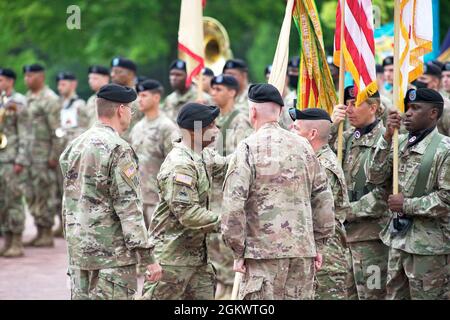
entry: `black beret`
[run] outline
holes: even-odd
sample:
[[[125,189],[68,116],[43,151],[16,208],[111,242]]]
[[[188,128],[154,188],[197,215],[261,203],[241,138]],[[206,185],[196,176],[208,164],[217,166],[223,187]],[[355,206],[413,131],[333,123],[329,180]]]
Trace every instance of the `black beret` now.
[[[431,63],[439,67],[439,69],[441,69],[442,70],[445,64],[446,63],[441,62],[438,60],[432,60]]]
[[[137,67],[135,63],[131,60],[126,58],[120,57],[116,57],[112,59],[111,63],[111,67],[120,67],[125,68],[131,70],[135,72],[137,71]]]
[[[186,62],[182,60],[178,59],[176,59],[171,63],[169,67],[169,71],[175,69],[180,70],[186,72]]]
[[[177,118],[177,122],[178,126],[185,129],[194,130],[194,122],[202,121],[201,122],[202,129],[206,127],[212,123],[220,113],[220,109],[215,106],[209,106],[197,103],[186,103],[181,109],[178,114]]]
[[[136,90],[138,93],[143,91],[150,90],[150,91],[153,90],[160,88],[162,88],[162,86],[160,82],[156,80],[150,79],[148,79],[141,82],[139,82],[136,86]]]
[[[298,68],[299,68],[300,62],[300,60],[299,56],[295,56],[293,57],[289,60],[288,65],[289,67]]]
[[[88,70],[88,74],[93,73],[105,75],[110,75],[110,71],[109,68],[99,65],[91,65]]]
[[[390,65],[393,65],[394,64],[394,60],[393,56],[387,56],[389,57],[384,58],[382,64],[383,67]]]
[[[302,111],[295,108],[290,108],[289,110],[289,114],[292,120],[294,121],[298,119],[299,120],[326,120],[332,122],[332,121],[329,115],[324,109],[316,108],[309,108],[305,109]]]
[[[202,74],[204,75],[214,77],[214,73],[210,68],[206,67],[204,69],[203,67]]]
[[[0,68],[0,76],[4,76],[15,80],[16,78],[16,74],[12,69],[4,68]]]
[[[229,59],[231,60],[227,60],[223,68],[223,72],[228,69],[239,69],[246,72],[249,70],[245,61],[241,59]]]
[[[264,70],[264,75],[270,74],[272,71],[272,65],[270,64],[266,66]]]
[[[137,75],[137,82],[138,84],[146,80],[150,80],[149,79],[148,77],[143,75],[139,75],[138,77]]]
[[[97,93],[97,97],[99,97],[110,101],[122,103],[129,103],[136,100],[137,96],[136,92],[132,88],[115,84],[107,84],[100,88],[99,92]]]
[[[376,64],[376,71],[377,75],[379,73],[383,73],[384,70],[382,65],[378,64]]]
[[[442,69],[442,72],[446,71],[450,71],[450,61],[447,61],[444,65]]]
[[[211,86],[216,85],[223,85],[229,88],[233,89],[238,90],[239,86],[239,84],[238,82],[233,76],[229,75],[219,75],[211,79]]]
[[[344,92],[344,104],[346,104],[348,99],[356,99],[355,91],[354,89],[354,85],[350,85],[350,86],[345,87]]]
[[[250,101],[258,103],[273,102],[283,107],[284,103],[282,98],[277,88],[270,84],[263,83],[261,84],[252,84],[249,88],[248,94],[248,98]]]
[[[61,80],[76,80],[76,76],[73,73],[69,72],[59,72],[56,77],[56,82],[57,82]]]
[[[431,62],[426,62],[428,63],[424,64],[424,74],[428,75],[432,75],[437,77],[441,77],[442,73],[441,68]]]
[[[440,93],[432,89],[426,88],[420,88],[418,89],[410,89],[408,90],[404,99],[404,104],[406,105],[409,103],[419,103],[421,102],[439,104],[443,106],[444,102],[443,98]]]
[[[40,72],[45,70],[43,66],[39,64],[35,63],[37,64],[25,65],[23,68],[23,73],[32,72]]]

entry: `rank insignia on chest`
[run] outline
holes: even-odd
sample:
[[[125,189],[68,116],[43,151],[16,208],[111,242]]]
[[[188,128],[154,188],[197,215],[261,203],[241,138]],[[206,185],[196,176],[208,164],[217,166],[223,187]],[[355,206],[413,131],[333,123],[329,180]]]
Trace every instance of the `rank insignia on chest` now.
[[[187,175],[181,174],[175,174],[175,181],[186,185],[188,186],[192,186],[193,178]]]
[[[403,173],[406,172],[406,164],[402,164],[399,168],[399,172]]]

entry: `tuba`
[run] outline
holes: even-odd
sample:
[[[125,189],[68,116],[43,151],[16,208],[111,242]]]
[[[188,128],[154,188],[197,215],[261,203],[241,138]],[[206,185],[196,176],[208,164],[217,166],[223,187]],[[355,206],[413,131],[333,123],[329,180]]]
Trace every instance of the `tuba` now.
[[[232,52],[230,48],[230,42],[227,31],[221,23],[217,20],[213,18],[209,17],[203,17],[204,43],[204,48],[205,66],[213,70],[214,74],[217,75],[221,74],[224,65],[227,60],[233,58]]]
[[[6,112],[6,106],[7,100],[6,91],[2,91],[1,96],[2,107],[0,109],[0,126],[3,123]],[[6,135],[0,130],[0,150],[6,149],[8,142]]]

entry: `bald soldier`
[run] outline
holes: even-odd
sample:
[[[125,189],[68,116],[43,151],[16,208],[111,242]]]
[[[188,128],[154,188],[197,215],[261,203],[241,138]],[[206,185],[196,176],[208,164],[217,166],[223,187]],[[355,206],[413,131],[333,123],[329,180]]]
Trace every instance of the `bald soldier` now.
[[[171,120],[175,122],[177,118],[178,113],[182,107],[184,105],[189,102],[194,102],[198,100],[197,87],[191,83],[188,87],[186,84],[187,75],[186,68],[186,64],[184,60],[177,59],[172,62],[169,68],[169,76],[170,84],[173,90],[173,92],[166,97],[163,107],[163,111]],[[206,102],[210,102],[210,97],[207,93],[203,93],[202,99]]]
[[[81,127],[90,128],[94,124],[97,119],[96,105],[95,102],[97,93],[101,87],[109,83],[110,79],[110,72],[109,68],[103,66],[97,65],[93,65],[88,68],[88,82],[89,86],[94,93],[89,98],[86,103],[82,108],[82,112],[80,113],[79,122]]]
[[[27,112],[27,107],[26,98],[21,94],[14,90],[16,79],[16,74],[12,69],[6,68],[0,68],[0,91],[1,95],[0,104],[0,207],[0,227],[4,233],[4,246],[0,250],[0,256],[10,258],[21,257],[24,253],[22,239],[22,234],[25,228],[25,210],[22,196],[25,192],[24,184],[28,183],[27,176],[27,172],[30,161],[28,153],[28,137],[29,116]]]
[[[134,61],[123,57],[114,57],[111,62],[111,82],[120,85],[129,87],[134,89],[136,84],[137,66]],[[133,116],[130,125],[126,131],[121,135],[125,140],[129,142],[129,136],[132,129],[137,122],[145,116],[139,109],[139,105],[136,100],[131,103],[131,107],[133,110]]]
[[[43,66],[39,64],[25,65],[23,69],[25,83],[29,90],[26,95],[28,107],[27,107],[29,118],[31,122],[29,130],[30,138],[29,148],[28,152],[31,159],[30,174],[30,182],[32,189],[32,199],[29,199],[30,210],[37,228],[37,235],[24,245],[40,247],[52,247],[54,244],[53,239],[52,228],[57,208],[55,206],[54,201],[57,189],[56,171],[58,167],[58,158],[61,148],[61,142],[56,135],[56,131],[60,126],[60,106],[57,95],[45,84],[45,71]]]
[[[101,88],[97,95],[97,110],[99,121],[93,127],[71,142],[60,157],[61,168],[64,178],[63,219],[69,259],[69,272],[71,283],[71,299],[133,299],[137,289],[136,264],[139,258],[141,264],[148,264],[149,279],[158,280],[161,275],[161,267],[155,262],[145,226],[142,208],[142,199],[137,157],[128,143],[119,136],[127,130],[132,118],[130,103],[136,99],[136,93],[133,89],[114,84],[110,84]]]
[[[235,101],[235,108],[246,114],[248,113],[248,102],[247,97],[249,88],[248,69],[246,62],[240,59],[231,59],[227,60],[223,68],[223,74],[231,75],[238,81],[239,85],[237,95]]]
[[[321,242],[334,234],[334,212],[333,197],[327,183],[327,178],[307,140],[280,127],[278,123],[283,105],[282,97],[276,88],[269,84],[256,84],[251,86],[248,95],[250,107],[249,113],[251,123],[256,132],[240,142],[230,161],[228,172],[225,178],[222,225],[222,231],[225,243],[232,249],[234,257],[234,271],[244,273],[243,282],[240,287],[239,295],[240,299],[252,300],[267,299],[313,299],[314,295],[313,285],[315,270],[321,263],[321,256],[317,249],[317,242]]]
[[[235,100],[238,91],[239,85],[236,79],[230,75],[220,75],[213,78],[211,82],[212,91],[211,91],[213,102],[220,108],[220,113],[216,120],[216,125],[221,130],[217,140],[210,145],[220,154],[224,156],[231,155],[235,150],[239,142],[252,133],[253,129],[248,119],[248,114],[244,114],[235,108]],[[223,242],[220,233],[213,233],[210,238],[208,244],[208,254],[217,271],[217,281],[216,299],[230,299],[234,276],[232,269],[233,265],[233,256],[231,251]],[[222,187],[223,181],[213,179],[211,206],[212,210],[222,210],[222,202],[223,194]]]
[[[331,118],[325,110],[316,108],[308,108],[302,111],[292,108],[289,112],[294,122],[291,130],[308,140],[317,156],[320,164],[324,168],[328,178],[328,182],[333,194],[335,210],[335,227],[336,233],[317,249],[323,254],[323,265],[316,275],[316,282],[315,299],[347,299],[346,280],[346,276],[350,269],[348,261],[345,229],[343,224],[347,215],[351,210],[344,173],[328,143],[331,125]]]
[[[160,281],[146,281],[143,290],[143,299],[156,300],[210,300],[214,299],[215,279],[215,272],[207,256],[206,240],[208,233],[218,230],[220,223],[220,214],[210,210],[210,198],[212,179],[219,175],[223,176],[226,169],[226,159],[206,147],[213,142],[218,131],[215,122],[220,110],[214,106],[208,106],[196,103],[188,103],[182,107],[177,118],[177,123],[180,129],[182,138],[175,143],[173,148],[162,165],[157,179],[160,201],[153,215],[149,231],[154,244],[156,257],[163,268],[163,275]]]
[[[404,100],[406,111],[403,121],[409,134],[399,136],[399,168],[398,173],[399,193],[390,195],[388,200],[390,220],[381,233],[383,242],[389,246],[388,277],[386,286],[388,299],[404,299],[425,300],[450,299],[450,151],[450,138],[440,134],[436,128],[437,122],[443,111],[443,97],[436,91],[428,88],[408,90]],[[391,148],[394,130],[399,128],[402,118],[398,111],[391,111],[388,120],[388,128],[379,141],[367,167],[369,181],[375,184],[381,184],[391,180],[393,155]]]
[[[164,90],[162,84],[155,80],[150,79],[142,82],[135,87],[138,94],[139,109],[145,114],[144,118],[139,121],[131,131],[130,138],[131,144],[139,159],[139,169],[142,185],[144,209],[144,217],[148,228],[153,213],[159,200],[156,177],[165,158],[172,149],[172,142],[179,137],[178,128],[168,117],[161,112],[159,107]]]

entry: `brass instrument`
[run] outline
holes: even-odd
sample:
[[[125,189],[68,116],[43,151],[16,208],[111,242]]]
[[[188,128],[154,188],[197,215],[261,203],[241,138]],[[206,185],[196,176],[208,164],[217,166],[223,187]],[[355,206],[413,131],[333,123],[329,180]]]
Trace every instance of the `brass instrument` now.
[[[226,60],[231,59],[233,56],[230,47],[230,43],[227,31],[219,21],[210,17],[203,17],[203,26],[204,36],[203,47],[204,52],[205,66],[210,68],[214,73],[216,75],[222,74],[222,70]],[[179,58],[186,61],[186,56],[184,52],[179,52]]]
[[[2,108],[0,108],[0,125],[3,123],[6,111],[6,106],[7,100],[6,91],[3,90],[1,94]],[[0,131],[0,150],[6,149],[8,142],[6,135],[4,133]]]

